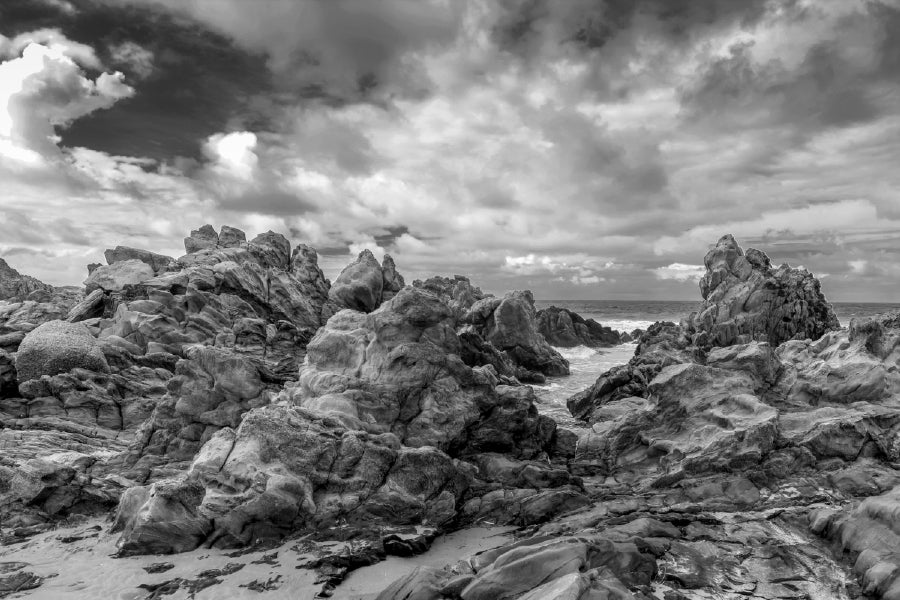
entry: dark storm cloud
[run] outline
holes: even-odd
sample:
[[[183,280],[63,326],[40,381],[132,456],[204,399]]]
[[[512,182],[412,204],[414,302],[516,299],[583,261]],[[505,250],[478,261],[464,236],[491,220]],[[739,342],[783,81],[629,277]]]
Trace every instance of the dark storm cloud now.
[[[309,200],[296,193],[273,189],[264,189],[260,190],[251,190],[239,194],[226,196],[217,203],[223,209],[238,212],[245,212],[279,216],[291,216],[302,215],[319,210],[317,206]]]
[[[56,27],[69,39],[93,46],[101,60],[124,72],[129,81],[135,82],[139,93],[105,111],[99,111],[77,121],[61,132],[64,146],[83,146],[116,155],[139,156],[168,160],[176,156],[199,157],[203,138],[228,128],[265,128],[268,124],[268,114],[257,105],[272,85],[263,57],[237,48],[226,38],[188,21],[177,19],[161,11],[132,5],[117,5],[89,0],[72,0],[73,12],[26,0],[5,0],[0,7],[0,32],[8,36],[45,27]]]
[[[247,51],[267,55],[269,68],[276,74],[279,88],[334,104],[370,100],[386,93],[416,96],[427,93],[429,86],[427,74],[401,59],[412,52],[423,51],[452,42],[456,37],[466,5],[462,2],[383,0],[198,0],[188,3],[177,0],[103,0],[110,3],[126,3],[149,6],[157,10],[162,6],[173,14],[187,17],[227,36]]]

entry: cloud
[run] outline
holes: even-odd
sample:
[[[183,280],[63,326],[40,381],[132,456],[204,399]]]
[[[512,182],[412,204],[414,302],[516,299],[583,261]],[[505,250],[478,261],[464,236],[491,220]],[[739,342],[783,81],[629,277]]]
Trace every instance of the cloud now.
[[[657,278],[661,280],[690,281],[698,281],[702,278],[706,271],[704,265],[696,265],[677,263],[673,263],[667,266],[654,269],[652,271]]]
[[[21,47],[21,55],[0,63],[0,150],[7,159],[15,163],[33,166],[40,162],[40,157],[54,154],[57,138],[56,127],[65,128],[73,121],[94,111],[110,107],[116,102],[133,94],[135,90],[125,83],[121,72],[103,72],[93,80],[87,76],[75,59],[95,67],[100,65],[95,56],[79,45],[66,42],[59,34],[43,30],[34,38],[47,40],[48,46],[31,41],[26,33],[8,41],[8,52],[14,52]]]
[[[41,227],[49,224],[28,211],[26,202],[67,220],[76,231],[63,242],[63,225],[54,224],[60,250],[99,253],[101,244],[126,243],[177,253],[185,230],[207,222],[240,226],[249,232],[271,228],[323,249],[330,269],[340,269],[362,247],[393,254],[407,279],[463,272],[489,290],[530,287],[541,297],[697,298],[698,259],[726,232],[780,260],[829,274],[827,287],[850,298],[864,282],[876,299],[895,295],[888,282],[900,242],[900,172],[893,165],[900,150],[899,6],[884,2],[606,0],[465,2],[271,0],[265,6],[240,0],[107,0],[78,5],[78,14],[60,17],[60,29],[41,38],[59,57],[38,76],[52,82],[11,116],[2,152],[16,154],[19,167],[0,200]],[[89,249],[78,245],[79,214],[103,214]],[[22,37],[4,65],[19,59],[29,43]],[[16,247],[44,250],[40,240],[8,242]],[[25,29],[5,30],[8,49]]]
[[[129,69],[139,78],[143,79],[149,77],[154,69],[154,53],[131,41],[125,41],[109,47],[110,60],[115,64]]]

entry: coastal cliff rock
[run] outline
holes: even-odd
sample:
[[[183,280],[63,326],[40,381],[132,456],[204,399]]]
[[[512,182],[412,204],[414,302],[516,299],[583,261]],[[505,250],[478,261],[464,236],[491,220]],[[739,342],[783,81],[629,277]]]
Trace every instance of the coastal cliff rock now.
[[[250,411],[235,429],[221,429],[203,447],[184,477],[129,490],[120,507],[116,526],[123,531],[120,546],[124,553],[175,551],[202,544],[237,546],[259,537],[277,537],[306,528],[327,526],[339,520],[357,527],[406,525],[412,523],[443,525],[492,518],[505,522],[530,523],[584,503],[577,481],[564,470],[540,461],[554,445],[555,422],[538,415],[530,388],[501,386],[491,368],[472,369],[461,361],[452,310],[436,296],[409,286],[370,314],[345,309],[331,318],[310,343],[298,382],[287,387],[276,404]],[[189,535],[164,546],[171,518],[184,522]],[[172,505],[171,497],[192,499]]]
[[[27,298],[31,293],[41,291],[51,292],[54,287],[44,283],[33,277],[27,275],[23,275],[8,265],[6,261],[0,258],[0,300],[21,301]]]
[[[745,254],[730,234],[722,237],[704,259],[706,273],[700,282],[703,304],[686,319],[685,329],[693,345],[704,348],[765,340],[774,346],[791,339],[817,339],[827,332],[839,328],[838,320],[821,292],[819,282],[806,270],[792,268],[785,264],[775,269],[767,255],[753,248]]]
[[[363,250],[354,261],[345,267],[333,283],[328,297],[341,308],[348,308],[364,312],[372,312],[381,304],[384,281],[384,275],[381,266],[369,250]]]
[[[576,313],[566,309],[552,306],[551,307],[537,311],[537,330],[552,346],[561,347],[573,347],[581,345],[589,347],[604,347],[618,345],[624,341],[620,333],[602,325],[591,319],[585,319]]]
[[[158,273],[151,265],[157,255],[127,249],[110,252],[111,265],[95,268],[89,280],[96,283],[86,296],[66,295],[57,290],[43,302],[29,300],[0,307],[0,346],[11,360],[4,361],[0,425],[0,445],[5,451],[0,489],[33,475],[48,482],[44,487],[25,487],[36,492],[35,499],[22,494],[0,498],[0,519],[38,525],[73,511],[108,510],[127,486],[161,479],[186,470],[201,446],[223,427],[237,427],[244,412],[270,402],[285,381],[296,377],[306,344],[323,322],[322,313],[329,285],[318,267],[315,250],[299,246],[292,255],[285,237],[269,232],[248,241],[240,230],[225,227],[220,235],[205,226],[186,245],[196,251],[174,261],[160,260]],[[58,497],[66,501],[38,500]]]
[[[119,245],[112,249],[105,250],[104,255],[107,261],[108,265],[131,260],[138,260],[150,266],[154,273],[160,273],[165,271],[174,262],[174,258],[145,250],[128,247]]]
[[[828,332],[840,328],[837,318],[821,292],[819,282],[807,271],[783,265],[777,269],[772,268],[769,258],[759,250],[749,249],[745,254],[731,235],[725,235],[705,257],[706,273],[699,283],[703,300],[698,310],[691,313],[680,326],[673,323],[656,323],[641,335],[635,354],[628,364],[616,367],[601,375],[592,387],[571,397],[566,403],[575,417],[588,420],[593,410],[609,402],[631,396],[648,397],[650,381],[666,367],[687,362],[705,363],[706,354],[717,347],[727,347],[756,341],[769,343],[773,348],[789,340],[818,339]]]
[[[515,363],[529,370],[548,375],[566,375],[570,372],[568,363],[544,338],[537,330],[536,313],[532,294],[528,291],[516,291],[505,294],[503,298],[487,297],[473,304],[463,318],[464,322],[471,324],[487,342],[509,355]]]

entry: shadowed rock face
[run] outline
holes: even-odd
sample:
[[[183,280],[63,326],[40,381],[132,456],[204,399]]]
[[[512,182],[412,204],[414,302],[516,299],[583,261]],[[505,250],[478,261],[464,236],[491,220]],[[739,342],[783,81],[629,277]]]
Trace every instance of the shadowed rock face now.
[[[23,275],[8,265],[6,261],[0,258],[0,300],[19,301],[24,300],[31,292],[44,291],[49,292],[53,290],[53,286],[45,284],[33,277],[27,275]]]
[[[185,477],[156,485],[167,491],[202,485],[206,491],[190,504],[171,505],[169,492],[160,495],[153,486],[128,490],[117,519],[123,553],[155,551],[171,520],[183,520],[185,531],[209,532],[192,542],[228,546],[308,528],[326,526],[340,519],[356,527],[462,523],[482,518],[523,524],[537,521],[585,502],[576,481],[563,469],[547,463],[547,452],[554,447],[555,423],[537,413],[531,388],[501,386],[491,367],[472,369],[461,361],[452,310],[438,297],[414,288],[406,288],[371,314],[345,310],[334,315],[309,344],[298,382],[286,388],[276,405],[251,410],[236,429],[223,429],[205,444]],[[171,549],[183,549],[181,537]]]
[[[537,331],[552,345],[558,347],[573,347],[581,345],[589,347],[602,347],[618,345],[623,342],[621,335],[608,327],[603,326],[592,319],[585,319],[579,315],[566,309],[553,306],[548,308],[537,311]]]
[[[329,293],[329,298],[341,308],[348,308],[364,312],[371,312],[381,304],[384,279],[382,269],[372,253],[368,250],[364,250],[359,255],[356,260],[344,268],[333,284]]]
[[[487,297],[477,302],[471,306],[463,319],[466,323],[470,323],[485,340],[500,350],[506,352],[515,363],[529,370],[548,375],[566,375],[570,372],[568,363],[544,338],[537,330],[536,314],[533,297],[530,291],[509,292],[502,298]]]
[[[768,257],[758,250],[751,249],[745,254],[731,235],[725,235],[706,256],[704,261],[707,271],[699,283],[703,300],[699,309],[686,320],[685,329],[693,345],[704,348],[765,340],[774,346],[791,339],[817,339],[827,332],[839,328],[838,320],[821,292],[819,282],[807,271],[783,265],[774,270]]]

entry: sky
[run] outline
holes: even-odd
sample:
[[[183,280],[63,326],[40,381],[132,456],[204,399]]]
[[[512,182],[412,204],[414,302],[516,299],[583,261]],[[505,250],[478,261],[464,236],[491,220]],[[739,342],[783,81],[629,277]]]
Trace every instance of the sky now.
[[[332,279],[363,248],[392,255],[406,279],[462,273],[486,290],[529,289],[542,299],[697,299],[704,254],[725,233],[781,262],[812,270],[832,301],[900,302],[900,0],[109,0],[4,0],[0,5],[0,254],[12,266],[51,284],[80,285],[88,263],[103,262],[103,250],[120,244],[181,256],[183,237],[203,224],[239,226],[251,237],[269,229],[318,248],[321,266]]]

